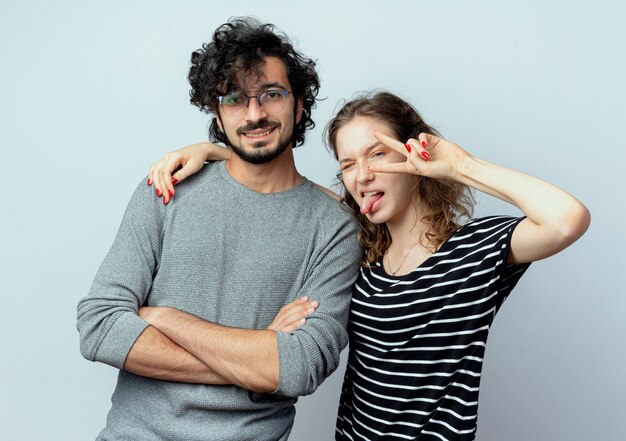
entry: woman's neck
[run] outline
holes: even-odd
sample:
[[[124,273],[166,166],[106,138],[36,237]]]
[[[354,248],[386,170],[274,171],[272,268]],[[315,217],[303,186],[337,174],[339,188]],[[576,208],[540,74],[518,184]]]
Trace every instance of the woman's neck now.
[[[426,233],[429,229],[426,223],[422,221],[423,214],[419,206],[419,200],[415,200],[407,206],[405,210],[386,222],[392,241],[390,247],[398,251],[410,248],[419,242],[423,248],[426,244],[425,237]]]

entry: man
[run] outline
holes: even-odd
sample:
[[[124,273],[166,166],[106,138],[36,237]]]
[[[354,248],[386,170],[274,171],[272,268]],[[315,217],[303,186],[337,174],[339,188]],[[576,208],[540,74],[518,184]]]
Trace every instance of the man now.
[[[347,345],[346,325],[351,286],[355,278],[361,252],[357,244],[354,221],[333,198],[296,171],[292,149],[304,141],[305,130],[313,126],[310,114],[320,84],[312,62],[295,51],[285,36],[274,33],[272,25],[262,25],[250,19],[235,19],[217,29],[211,42],[193,54],[190,72],[191,102],[215,115],[210,129],[212,140],[226,142],[234,153],[228,161],[212,163],[177,187],[176,200],[150,198],[151,189],[142,182],[132,197],[111,250],[99,270],[89,294],[77,305],[82,354],[88,359],[113,365],[121,370],[106,425],[98,440],[286,440],[293,424],[296,397],[310,393],[337,368],[340,351]],[[320,301],[316,311],[294,332],[283,332],[267,329],[282,306],[305,294]]]

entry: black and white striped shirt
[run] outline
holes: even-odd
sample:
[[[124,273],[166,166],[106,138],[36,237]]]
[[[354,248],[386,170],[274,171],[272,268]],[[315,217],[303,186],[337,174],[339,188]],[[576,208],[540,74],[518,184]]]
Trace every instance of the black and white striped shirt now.
[[[386,273],[380,261],[375,265],[362,268],[354,288],[350,317],[350,353],[342,391],[337,423],[336,440],[473,440],[475,436],[480,378],[487,336],[495,314],[530,264],[506,266],[512,232],[521,219],[500,216],[476,219],[462,227],[431,256],[409,274],[395,277]]]

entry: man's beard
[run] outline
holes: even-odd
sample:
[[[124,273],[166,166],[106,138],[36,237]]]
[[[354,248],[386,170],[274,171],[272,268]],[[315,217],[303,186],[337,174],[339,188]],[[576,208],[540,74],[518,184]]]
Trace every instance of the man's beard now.
[[[267,163],[275,159],[281,155],[291,143],[291,139],[284,141],[280,140],[278,146],[274,149],[267,149],[263,148],[265,144],[264,142],[253,144],[253,150],[247,150],[239,146],[234,145],[230,145],[233,152],[235,154],[244,161],[254,164],[262,164]]]
[[[280,156],[292,142],[291,137],[284,141],[279,138],[279,143],[275,149],[265,149],[266,143],[267,142],[261,141],[257,143],[252,143],[253,150],[247,150],[240,146],[236,146],[231,142],[229,146],[236,155],[245,161],[254,164],[262,164],[270,162]],[[258,129],[273,128],[273,130],[277,130],[280,126],[275,126],[266,120],[262,120],[255,124],[250,124],[244,127],[239,128],[237,132],[240,136],[245,137],[244,132]]]

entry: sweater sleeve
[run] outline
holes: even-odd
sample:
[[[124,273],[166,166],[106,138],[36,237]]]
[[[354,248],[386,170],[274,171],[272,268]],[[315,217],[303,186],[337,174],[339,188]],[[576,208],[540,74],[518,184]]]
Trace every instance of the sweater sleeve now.
[[[352,287],[357,275],[362,252],[357,240],[355,223],[350,219],[346,219],[344,223],[332,234],[315,260],[312,270],[298,295],[306,295],[321,302],[316,312],[307,318],[306,324],[290,334],[277,332],[279,359],[279,384],[276,394],[292,397],[310,394],[331,374],[335,371],[339,364],[340,353],[346,346],[348,342],[347,326]]]
[[[92,361],[99,361],[121,369],[129,352],[139,336],[149,324],[137,315],[138,308],[143,305],[151,288],[153,277],[157,270],[161,251],[164,211],[159,199],[154,197],[151,188],[142,181],[138,186],[128,205],[114,242],[97,273],[88,295],[79,301],[77,309],[77,327],[80,337],[80,351],[85,358]]]

